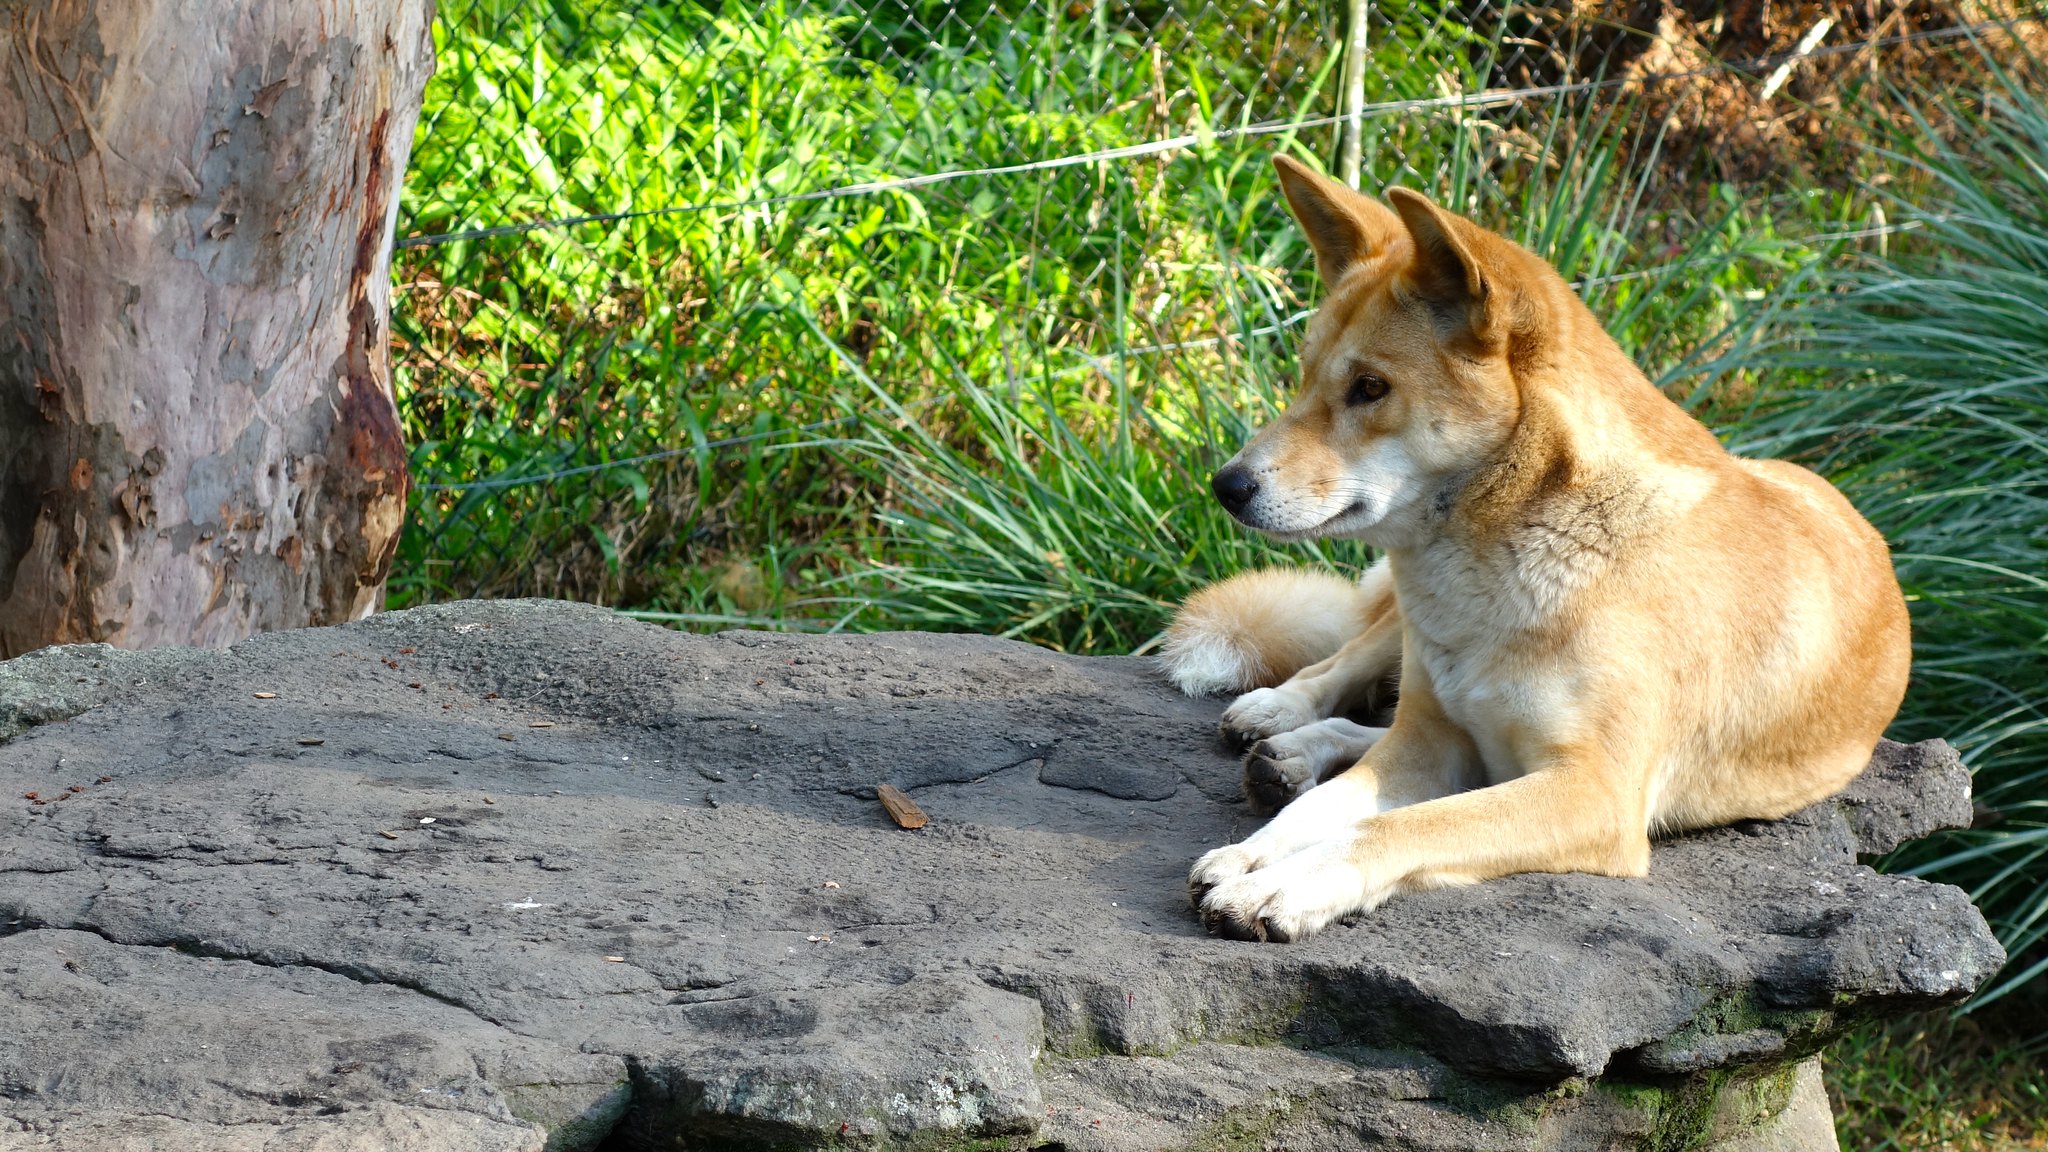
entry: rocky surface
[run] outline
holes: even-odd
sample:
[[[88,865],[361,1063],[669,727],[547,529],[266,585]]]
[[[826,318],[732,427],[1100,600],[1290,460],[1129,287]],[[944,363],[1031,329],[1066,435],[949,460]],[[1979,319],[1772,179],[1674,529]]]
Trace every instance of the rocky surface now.
[[[1232,1146],[1439,1148],[1821,1147],[1809,1052],[1854,1018],[1957,1000],[1997,968],[2001,952],[1961,892],[1860,866],[1865,854],[1968,820],[1967,775],[1946,745],[1887,746],[1845,796],[1783,820],[1660,843],[1647,880],[1532,875],[1410,897],[1297,946],[1210,939],[1185,903],[1187,863],[1255,826],[1214,728],[1221,702],[1181,699],[1141,660],[1071,658],[1000,640],[952,636],[682,636],[583,606],[506,601],[430,607],[333,629],[271,634],[223,651],[50,650],[0,665],[0,1048],[0,1148],[546,1149],[873,1144],[1149,1149]],[[932,818],[920,832],[894,828],[872,796],[878,782],[906,789]]]

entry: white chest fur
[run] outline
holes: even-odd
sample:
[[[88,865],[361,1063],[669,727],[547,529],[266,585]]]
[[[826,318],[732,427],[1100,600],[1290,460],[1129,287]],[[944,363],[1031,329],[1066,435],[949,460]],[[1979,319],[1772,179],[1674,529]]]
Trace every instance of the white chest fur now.
[[[1418,662],[1445,714],[1472,738],[1482,755],[1487,784],[1522,776],[1530,767],[1517,761],[1514,734],[1525,738],[1569,726],[1577,688],[1552,660],[1535,658],[1555,642],[1546,629],[1560,597],[1525,586],[1534,572],[1513,564],[1490,562],[1457,542],[1440,540],[1410,556],[1396,558],[1394,569],[1411,658]]]

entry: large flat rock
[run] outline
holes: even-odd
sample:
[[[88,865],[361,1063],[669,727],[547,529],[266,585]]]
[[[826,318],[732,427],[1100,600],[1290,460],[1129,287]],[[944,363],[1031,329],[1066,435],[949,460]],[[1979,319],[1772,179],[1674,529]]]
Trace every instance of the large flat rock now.
[[[1300,945],[1256,945],[1207,937],[1185,901],[1192,858],[1255,827],[1214,729],[1221,702],[1182,699],[1143,660],[1069,657],[989,638],[910,634],[857,637],[675,634],[586,606],[504,601],[440,606],[252,640],[227,651],[48,650],[1,665],[0,847],[0,1147],[581,1147],[860,1142],[1055,1141],[1072,1148],[1179,1148],[1269,1130],[1275,1103],[1311,1099],[1355,1147],[1506,1147],[1543,1126],[1502,1116],[1593,1096],[1554,1088],[1595,1080],[1671,1086],[1721,1066],[1766,1071],[1782,1107],[1791,1065],[1856,1017],[1958,1000],[2003,962],[1981,918],[1957,889],[1872,872],[1857,857],[1968,819],[1967,775],[1946,745],[1887,746],[1846,796],[1786,819],[1660,843],[1647,880],[1532,875],[1409,897]],[[872,794],[885,781],[908,791],[932,818],[916,833],[894,828]]]

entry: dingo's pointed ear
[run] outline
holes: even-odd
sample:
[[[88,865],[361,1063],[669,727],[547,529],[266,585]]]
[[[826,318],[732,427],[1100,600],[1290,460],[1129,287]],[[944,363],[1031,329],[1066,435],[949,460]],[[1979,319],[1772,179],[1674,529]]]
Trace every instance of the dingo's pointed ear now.
[[[1455,314],[1462,312],[1472,336],[1485,343],[1493,335],[1494,293],[1478,250],[1485,237],[1471,224],[1442,208],[1422,194],[1402,187],[1388,191],[1388,197],[1414,242],[1415,256],[1410,273],[1417,291],[1425,299]]]
[[[1273,158],[1282,188],[1292,212],[1315,252],[1318,270],[1326,289],[1333,287],[1344,274],[1367,259],[1379,255],[1401,237],[1400,221],[1385,205],[1311,169],[1283,153]]]

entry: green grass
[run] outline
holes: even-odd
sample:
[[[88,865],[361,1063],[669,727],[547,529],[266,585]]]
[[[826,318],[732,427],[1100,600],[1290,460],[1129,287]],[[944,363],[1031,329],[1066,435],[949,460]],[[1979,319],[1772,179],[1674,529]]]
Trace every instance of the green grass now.
[[[551,217],[710,205],[612,223],[400,250],[398,372],[418,478],[429,484],[518,477],[667,454],[537,484],[428,490],[403,541],[395,602],[540,588],[664,608],[696,559],[730,549],[795,557],[804,542],[846,530],[845,508],[880,495],[845,489],[846,475],[785,448],[807,426],[837,415],[838,351],[849,348],[898,401],[941,406],[953,388],[945,363],[990,379],[1016,360],[1067,365],[1125,343],[1214,331],[1215,301],[1274,293],[1274,275],[1209,246],[1278,222],[1215,214],[1234,198],[1209,165],[1193,188],[1181,182],[1196,167],[1160,157],[1003,178],[971,177],[910,191],[739,208],[734,205],[892,176],[1016,164],[1233,124],[1283,105],[1304,115],[1325,104],[1328,75],[1307,6],[1273,4],[1261,29],[1183,29],[1246,44],[1235,67],[1145,51],[1131,30],[1068,21],[1064,4],[1025,4],[983,29],[975,52],[940,41],[911,61],[874,21],[789,15],[781,6],[657,4],[590,17],[503,1],[443,14],[439,62],[405,194],[404,231],[428,235]],[[1079,376],[1062,402],[1089,400]],[[737,451],[707,448],[743,436]]]
[[[2009,1022],[1978,1016],[1933,1013],[1890,1023],[1868,1024],[1830,1047],[1824,1057],[1824,1070],[1842,1152],[2041,1152],[2048,1149],[2048,1053],[2044,1055],[2039,1011]]]

